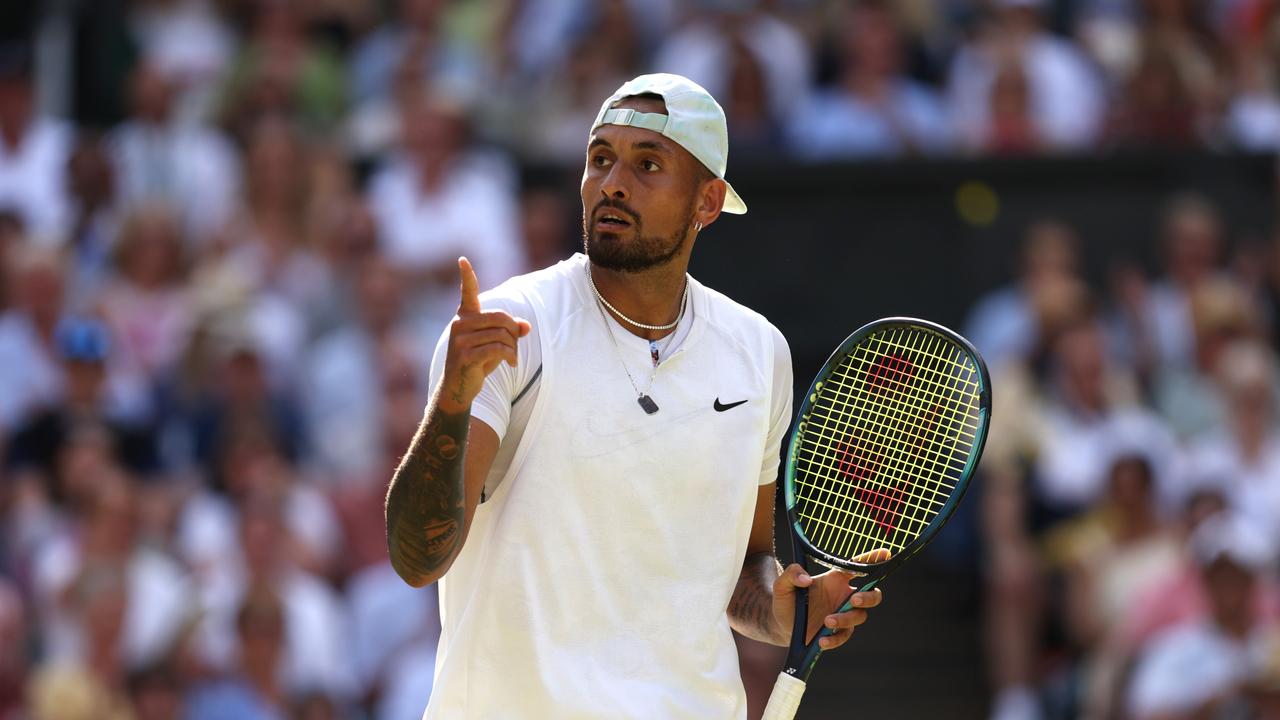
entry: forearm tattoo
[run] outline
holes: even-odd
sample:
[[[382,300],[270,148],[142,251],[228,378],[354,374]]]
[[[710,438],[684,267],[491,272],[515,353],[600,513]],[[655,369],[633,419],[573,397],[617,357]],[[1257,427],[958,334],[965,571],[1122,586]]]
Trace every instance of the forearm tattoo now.
[[[464,452],[470,420],[469,412],[448,414],[433,405],[422,422],[407,452],[393,476],[386,499],[386,519],[389,554],[393,566],[404,580],[414,586],[425,585],[441,576],[459,547],[464,530],[465,512]]]
[[[741,634],[756,640],[777,645],[786,645],[789,638],[775,619],[773,608],[773,583],[780,574],[781,569],[773,553],[761,552],[748,556],[743,565],[738,582],[729,603],[728,612],[732,627]]]

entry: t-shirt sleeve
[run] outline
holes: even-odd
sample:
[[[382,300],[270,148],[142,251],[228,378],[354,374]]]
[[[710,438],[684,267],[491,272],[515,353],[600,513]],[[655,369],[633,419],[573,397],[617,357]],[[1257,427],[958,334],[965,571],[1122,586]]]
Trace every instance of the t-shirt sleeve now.
[[[517,366],[513,368],[505,362],[500,363],[487,377],[483,387],[473,402],[471,411],[472,417],[481,421],[493,429],[500,439],[505,436],[510,421],[512,405],[517,397],[533,378],[541,363],[536,323],[533,330],[517,342]],[[486,297],[487,293],[480,296],[483,310],[503,310],[515,317],[534,323],[534,316],[527,302],[520,298],[507,294]],[[437,343],[431,364],[430,381],[433,393],[438,386],[443,372],[449,336],[449,328],[447,325]]]
[[[787,342],[779,330],[772,328],[774,356],[773,363],[772,396],[770,410],[770,424],[764,457],[758,482],[761,486],[772,483],[776,480],[780,460],[781,446],[790,423],[793,403],[793,374],[790,350]]]

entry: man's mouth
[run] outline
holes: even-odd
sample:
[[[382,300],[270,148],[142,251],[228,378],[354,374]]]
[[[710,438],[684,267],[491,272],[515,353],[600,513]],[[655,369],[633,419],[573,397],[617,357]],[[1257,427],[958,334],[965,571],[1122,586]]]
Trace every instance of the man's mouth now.
[[[630,227],[632,223],[626,219],[619,213],[611,211],[605,211],[597,214],[596,226],[600,228],[607,229],[618,230]]]

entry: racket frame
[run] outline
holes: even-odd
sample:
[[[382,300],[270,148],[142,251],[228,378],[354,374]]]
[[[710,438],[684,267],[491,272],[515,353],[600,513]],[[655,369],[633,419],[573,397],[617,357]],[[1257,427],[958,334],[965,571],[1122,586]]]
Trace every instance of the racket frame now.
[[[793,561],[800,564],[808,575],[810,558],[823,566],[855,573],[856,593],[871,590],[894,570],[925,547],[948,521],[966,492],[984,448],[991,410],[991,383],[986,365],[974,346],[961,335],[937,323],[910,317],[888,317],[871,322],[856,330],[834,350],[815,377],[804,398],[790,439],[783,483],[779,486],[778,495],[786,510]],[[970,454],[959,480],[944,505],[919,535],[887,560],[879,563],[862,563],[831,555],[815,547],[805,534],[796,513],[797,500],[794,488],[795,474],[803,425],[810,411],[820,383],[828,379],[852,349],[872,333],[894,326],[925,328],[960,346],[974,362],[979,378],[978,425]],[[806,642],[808,619],[808,593],[806,588],[799,588],[796,597],[796,611],[784,674],[806,681],[822,651],[817,640],[832,633],[825,625],[811,642]]]

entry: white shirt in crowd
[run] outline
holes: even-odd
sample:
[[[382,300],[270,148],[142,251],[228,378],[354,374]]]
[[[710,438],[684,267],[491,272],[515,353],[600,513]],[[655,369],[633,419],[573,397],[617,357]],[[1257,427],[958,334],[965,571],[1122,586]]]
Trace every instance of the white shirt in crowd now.
[[[0,210],[13,210],[21,217],[31,238],[36,242],[53,245],[63,243],[71,221],[66,183],[66,168],[73,147],[74,131],[69,125],[50,119],[32,118],[20,143],[15,149],[0,139]]]
[[[1100,133],[1104,111],[1104,89],[1100,77],[1081,52],[1068,42],[1043,33],[1028,40],[1021,49],[1020,60],[1030,94],[1030,112],[1039,134],[1052,149],[1087,149]],[[960,49],[952,63],[947,94],[955,125],[963,143],[978,149],[986,139],[991,120],[991,98],[999,67],[991,48],[971,45]]]
[[[477,155],[458,160],[437,192],[427,195],[421,186],[418,172],[412,163],[405,160],[394,161],[372,179],[369,193],[371,208],[378,222],[382,247],[388,259],[406,271],[423,270],[455,261],[458,256],[465,255],[472,260],[482,289],[488,289],[525,270],[525,255],[519,233],[517,205],[514,192],[504,173],[495,173],[493,164]],[[433,306],[443,303],[451,316],[457,302],[457,283],[427,290],[432,310],[444,310]]]
[[[1250,643],[1225,635],[1213,622],[1204,621],[1172,629],[1156,637],[1138,661],[1129,690],[1127,704],[1131,716],[1139,720],[1192,711],[1209,701],[1229,692],[1250,676]]]
[[[113,131],[109,139],[111,152],[117,173],[117,189],[121,201],[127,206],[147,199],[165,199],[179,209],[186,228],[198,242],[227,225],[237,207],[240,182],[240,168],[235,149],[223,135],[205,126],[175,122],[160,126],[130,120]]]

